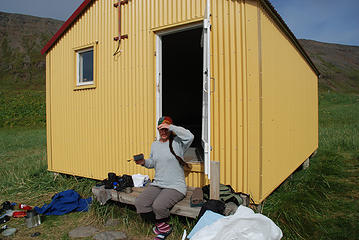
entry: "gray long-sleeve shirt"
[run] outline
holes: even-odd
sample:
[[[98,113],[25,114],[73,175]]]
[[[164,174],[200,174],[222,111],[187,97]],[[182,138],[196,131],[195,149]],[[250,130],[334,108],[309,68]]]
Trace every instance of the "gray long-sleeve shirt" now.
[[[150,158],[145,160],[145,168],[155,168],[155,175],[153,183],[150,185],[157,186],[163,188],[167,188],[174,189],[186,195],[187,188],[186,186],[184,172],[183,167],[179,163],[175,156],[170,152],[169,141],[163,142],[157,140],[152,143],[151,150]],[[177,155],[183,159],[183,156],[185,152],[190,146],[195,136],[188,130],[182,127],[170,125],[168,129],[176,134],[173,140],[172,146],[174,151]]]

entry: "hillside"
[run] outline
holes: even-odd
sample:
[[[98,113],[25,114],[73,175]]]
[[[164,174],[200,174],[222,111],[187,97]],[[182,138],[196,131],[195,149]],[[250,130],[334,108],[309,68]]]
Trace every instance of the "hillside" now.
[[[347,93],[359,93],[359,46],[351,46],[336,44],[324,43],[311,40],[299,40],[300,43],[311,58],[314,63],[321,73],[322,76],[319,80],[319,84],[320,90],[332,90],[336,92]]]
[[[1,90],[17,90],[25,89],[44,90],[45,86],[45,56],[41,55],[40,50],[52,36],[60,27],[64,23],[61,21],[52,19],[36,17],[25,15],[0,12],[0,82]]]
[[[45,56],[40,55],[40,50],[59,28],[63,23],[62,21],[25,15],[0,12],[0,89],[10,90],[32,89],[45,90]],[[324,43],[311,40],[298,40],[309,55],[323,76],[319,79],[319,86],[320,90],[330,90],[343,93],[355,93],[359,94],[359,47],[336,44]]]

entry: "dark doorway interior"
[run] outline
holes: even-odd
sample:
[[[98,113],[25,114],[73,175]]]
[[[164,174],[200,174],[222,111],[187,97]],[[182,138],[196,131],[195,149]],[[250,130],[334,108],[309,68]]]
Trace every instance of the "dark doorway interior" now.
[[[198,28],[162,36],[162,114],[167,115],[172,117],[175,125],[183,126],[191,131],[196,136],[191,147],[196,149],[197,153],[202,151],[201,141],[202,121],[202,98],[203,76],[203,49],[201,45],[202,28]]]

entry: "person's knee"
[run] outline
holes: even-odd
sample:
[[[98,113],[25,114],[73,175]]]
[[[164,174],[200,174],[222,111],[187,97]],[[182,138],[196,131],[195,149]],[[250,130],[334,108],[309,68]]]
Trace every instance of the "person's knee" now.
[[[140,198],[136,198],[135,201],[134,206],[135,204],[136,209],[138,209],[142,207],[144,207],[143,200],[142,202]]]
[[[158,201],[155,201],[152,206],[154,212],[161,212],[169,210],[162,204]]]

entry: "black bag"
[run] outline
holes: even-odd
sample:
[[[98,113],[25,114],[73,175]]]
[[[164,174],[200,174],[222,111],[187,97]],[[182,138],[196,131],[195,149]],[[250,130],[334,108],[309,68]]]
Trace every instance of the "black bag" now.
[[[113,183],[117,181],[117,177],[115,173],[111,172],[108,173],[108,178],[103,180],[102,182],[104,186],[105,184],[105,189],[113,189]]]
[[[132,176],[128,175],[124,175],[122,176],[117,178],[117,181],[118,185],[116,186],[116,190],[119,191],[121,191],[128,187],[134,187],[134,182],[133,184]]]
[[[109,181],[111,180],[105,179],[102,181],[102,185],[105,185],[105,189],[113,189],[113,182]]]
[[[121,191],[128,187],[134,187],[134,182],[133,184],[132,176],[128,175],[118,176],[117,177],[115,173],[109,172],[108,174],[108,178],[103,180],[101,185],[105,185],[105,189],[114,189],[118,191]]]
[[[198,219],[200,219],[207,210],[214,211],[212,212],[218,213],[222,215],[223,215],[225,208],[225,204],[224,202],[219,200],[215,200],[211,199],[204,203],[202,207],[201,208],[200,212],[198,216]]]
[[[109,172],[108,175],[108,179],[110,182],[114,182],[117,181],[117,177],[115,173],[111,172]]]

